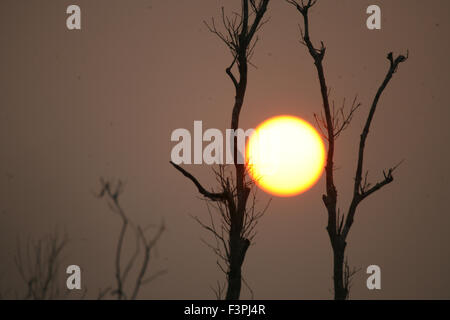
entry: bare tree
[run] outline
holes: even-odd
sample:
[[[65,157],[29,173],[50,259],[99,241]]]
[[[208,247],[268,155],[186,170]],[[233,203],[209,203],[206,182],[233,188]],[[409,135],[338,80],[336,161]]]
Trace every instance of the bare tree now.
[[[248,248],[250,244],[249,231],[257,220],[257,216],[252,216],[247,207],[247,203],[251,190],[251,182],[248,177],[245,164],[240,164],[238,160],[237,137],[234,136],[233,154],[234,158],[234,176],[225,176],[223,170],[217,175],[219,182],[220,192],[207,191],[195,177],[175,163],[171,162],[174,167],[194,183],[201,195],[210,201],[214,202],[218,207],[222,217],[222,225],[218,233],[205,225],[203,226],[213,232],[218,239],[223,242],[225,254],[224,258],[227,265],[227,285],[226,300],[239,300],[241,290],[242,276],[241,269]],[[231,119],[231,128],[235,133],[239,126],[239,119],[245,96],[248,78],[248,67],[258,39],[256,34],[265,22],[263,18],[267,10],[269,0],[241,0],[241,12],[227,16],[223,8],[221,18],[225,31],[218,30],[214,19],[209,23],[205,23],[209,30],[225,43],[232,55],[232,63],[225,70],[235,87],[235,99]],[[233,67],[237,68],[238,76],[234,74]]]
[[[161,237],[165,229],[164,222],[159,226],[155,234],[151,238],[146,234],[149,228],[143,228],[139,225],[135,226],[129,219],[125,212],[121,207],[119,199],[123,191],[123,183],[119,180],[115,187],[112,182],[100,179],[102,187],[98,197],[100,198],[107,197],[110,209],[120,217],[122,224],[118,238],[117,243],[114,263],[115,269],[115,276],[116,286],[107,288],[99,292],[98,299],[101,299],[108,294],[115,296],[118,300],[132,299],[136,299],[142,286],[147,284],[168,271],[162,270],[156,272],[151,275],[147,275],[150,264],[151,254]],[[136,243],[134,252],[129,258],[125,258],[123,253],[126,235],[130,228],[134,235]],[[128,278],[134,267],[135,271],[134,280],[130,286],[126,286]]]
[[[37,240],[28,239],[24,246],[19,240],[17,247],[17,252],[14,258],[15,264],[20,276],[26,287],[26,293],[22,299],[44,300],[61,298],[61,295],[58,276],[61,269],[62,259],[62,253],[68,243],[68,239],[66,235],[60,235],[57,231],[43,237]]]
[[[355,111],[361,104],[357,104],[355,99],[348,112],[344,112],[345,104],[336,112],[334,105],[330,105],[329,96],[323,64],[326,48],[322,41],[319,48],[315,47],[310,38],[309,18],[308,14],[310,9],[316,4],[317,0],[298,1],[294,0],[285,0],[290,4],[294,6],[303,18],[304,23],[301,32],[302,43],[306,46],[314,62],[318,75],[323,103],[323,115],[315,117],[328,143],[328,148],[326,166],[326,192],[323,196],[323,201],[328,213],[328,222],[327,229],[334,255],[334,268],[333,272],[334,288],[334,296],[336,300],[348,299],[350,278],[354,272],[350,272],[346,262],[344,267],[345,249],[347,244],[346,240],[353,222],[358,205],[365,199],[372,194],[393,181],[393,173],[398,164],[383,172],[384,178],[373,185],[368,182],[366,173],[363,179],[363,164],[366,142],[371,124],[380,98],[395,72],[397,71],[399,64],[407,60],[408,56],[399,55],[395,59],[392,52],[387,55],[389,66],[384,79],[376,93],[369,111],[360,139],[356,172],[354,179],[353,197],[346,214],[341,214],[337,206],[337,192],[334,181],[333,170],[333,165],[335,146],[335,141],[339,135],[349,124]]]

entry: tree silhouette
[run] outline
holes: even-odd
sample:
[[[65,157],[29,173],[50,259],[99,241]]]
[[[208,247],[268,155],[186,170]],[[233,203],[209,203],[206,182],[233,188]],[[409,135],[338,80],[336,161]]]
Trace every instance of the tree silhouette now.
[[[61,235],[56,231],[36,240],[28,239],[25,244],[19,241],[17,247],[17,251],[14,257],[14,261],[18,272],[26,288],[26,294],[21,298],[25,300],[43,300],[60,299],[65,295],[61,293],[60,278],[60,273],[63,259],[62,254],[68,243],[68,239],[66,234]]]
[[[337,190],[335,186],[333,172],[333,161],[335,149],[335,141],[341,132],[347,128],[352,119],[353,114],[360,106],[355,99],[348,112],[344,112],[345,104],[337,111],[332,103],[330,107],[329,96],[323,64],[326,48],[322,41],[319,48],[315,47],[310,38],[309,18],[308,14],[310,9],[316,4],[318,0],[299,1],[291,0],[285,0],[290,4],[294,6],[303,18],[303,27],[301,31],[302,42],[307,48],[314,61],[319,80],[321,95],[323,102],[323,112],[321,116],[315,115],[318,125],[328,142],[327,160],[325,169],[326,173],[326,192],[323,196],[323,201],[328,213],[328,221],[327,230],[333,251],[334,265],[333,271],[334,289],[334,296],[336,300],[343,300],[348,299],[350,279],[354,272],[350,270],[346,261],[344,261],[347,237],[351,228],[358,205],[369,196],[393,181],[393,173],[397,165],[383,172],[384,178],[372,186],[367,180],[367,170],[363,178],[364,152],[369,131],[380,97],[398,68],[399,64],[407,60],[408,56],[400,55],[394,58],[392,52],[387,55],[389,66],[386,76],[377,91],[370,108],[360,139],[356,172],[354,179],[353,197],[346,214],[342,214],[337,207]]]
[[[247,203],[251,190],[252,181],[248,177],[245,164],[240,164],[238,160],[238,142],[235,134],[233,147],[234,163],[234,176],[228,176],[222,166],[216,173],[221,191],[217,193],[205,189],[195,177],[175,163],[171,162],[174,167],[194,183],[201,195],[206,199],[218,205],[222,216],[220,231],[204,224],[203,226],[214,233],[215,237],[223,243],[223,253],[222,257],[226,264],[227,283],[226,300],[239,300],[241,290],[242,276],[241,270],[247,250],[250,244],[255,224],[261,214],[254,214],[254,210],[249,210]],[[205,23],[209,30],[225,43],[232,55],[232,63],[226,69],[226,73],[233,83],[235,90],[235,99],[232,111],[230,128],[236,132],[239,127],[239,119],[245,96],[248,78],[248,67],[258,39],[256,34],[265,22],[263,18],[267,10],[269,0],[241,0],[241,14],[235,13],[227,17],[223,8],[221,18],[225,31],[218,31],[214,18],[210,23]],[[233,69],[235,66],[239,75],[235,76]]]
[[[100,290],[97,298],[102,299],[108,295],[121,300],[137,298],[141,288],[167,272],[167,270],[160,270],[148,275],[152,253],[165,230],[165,224],[161,223],[152,237],[148,237],[149,230],[131,222],[120,204],[120,196],[123,191],[123,184],[120,180],[116,183],[100,179],[102,189],[96,196],[100,198],[106,197],[111,210],[121,218],[122,225],[118,235],[114,261],[115,275],[115,285]],[[69,291],[64,284],[60,283],[63,260],[63,253],[66,249],[68,242],[68,237],[66,233],[61,234],[57,230],[36,240],[28,239],[25,243],[18,241],[16,253],[14,257],[15,266],[26,289],[26,292],[21,298],[17,292],[15,297],[26,300],[47,300],[69,298]],[[126,241],[126,237],[130,229],[135,238],[135,248],[131,256],[125,257],[123,251]],[[78,298],[84,299],[87,293],[87,288],[85,285]],[[5,299],[8,292],[0,292],[0,299]],[[130,277],[133,277],[132,284],[128,285]]]
[[[149,270],[152,251],[157,244],[165,230],[165,226],[163,222],[157,229],[155,234],[151,237],[146,234],[148,230],[132,223],[120,204],[120,196],[123,191],[123,183],[119,180],[115,185],[111,182],[100,179],[102,187],[100,192],[97,196],[100,198],[107,197],[109,208],[120,217],[122,224],[118,237],[114,262],[116,287],[109,287],[99,292],[98,299],[103,299],[108,293],[120,300],[124,300],[129,299],[134,300],[137,298],[142,286],[149,283],[158,277],[166,273],[166,270],[161,270],[147,276]],[[124,257],[123,252],[126,234],[130,228],[134,234],[136,243],[134,253],[127,258]],[[134,280],[131,285],[126,286],[128,278],[131,273],[133,268],[137,270],[134,275]]]

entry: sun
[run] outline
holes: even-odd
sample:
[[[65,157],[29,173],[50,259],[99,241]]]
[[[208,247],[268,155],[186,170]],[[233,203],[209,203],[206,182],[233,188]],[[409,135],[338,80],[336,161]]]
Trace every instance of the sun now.
[[[313,186],[321,176],[325,162],[325,148],[321,136],[309,123],[297,117],[286,115],[271,117],[259,125],[249,139],[246,150],[246,158],[248,170],[251,177],[260,188],[273,195],[287,197],[297,195],[304,192]]]

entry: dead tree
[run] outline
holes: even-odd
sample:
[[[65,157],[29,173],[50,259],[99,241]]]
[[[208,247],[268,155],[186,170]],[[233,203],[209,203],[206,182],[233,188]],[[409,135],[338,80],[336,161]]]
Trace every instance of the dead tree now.
[[[313,60],[317,71],[323,103],[323,115],[315,117],[328,143],[327,157],[325,170],[326,174],[326,192],[323,196],[323,201],[328,213],[328,221],[327,230],[333,251],[334,259],[333,277],[334,283],[334,296],[336,300],[344,300],[348,298],[351,273],[346,263],[344,269],[345,249],[347,244],[346,240],[353,222],[358,205],[369,196],[393,181],[393,173],[398,165],[382,172],[384,176],[382,180],[371,186],[367,179],[367,170],[363,178],[364,152],[369,131],[380,97],[398,68],[399,64],[407,60],[408,56],[399,55],[395,59],[392,52],[387,55],[389,66],[384,79],[377,91],[370,108],[360,139],[356,172],[354,179],[353,196],[346,214],[341,214],[337,206],[337,192],[334,181],[333,170],[333,164],[335,148],[335,141],[341,132],[347,128],[352,118],[353,114],[360,105],[355,100],[347,113],[344,112],[345,103],[338,111],[329,103],[329,92],[327,86],[323,64],[326,48],[322,41],[320,47],[315,47],[310,39],[309,10],[316,4],[317,0],[298,1],[294,0],[285,0],[290,4],[294,6],[303,18],[303,26],[301,30],[302,43],[306,46]]]
[[[67,235],[60,235],[57,231],[35,241],[30,239],[24,245],[19,241],[17,247],[17,252],[14,258],[15,264],[20,276],[26,287],[26,293],[22,298],[26,300],[30,299],[35,300],[48,300],[61,298],[60,284],[58,280],[62,277],[60,273],[62,261],[62,254],[68,242]]]
[[[175,163],[170,162],[176,169],[193,182],[202,196],[223,208],[227,233],[227,239],[223,238],[227,252],[225,258],[228,267],[227,274],[227,285],[226,300],[237,300],[240,296],[242,279],[241,270],[244,259],[251,240],[246,235],[249,227],[248,222],[249,212],[247,206],[250,190],[246,168],[245,164],[238,163],[238,148],[237,137],[234,136],[233,154],[234,158],[234,177],[229,178],[219,177],[221,191],[216,193],[205,189],[195,177]],[[210,23],[205,23],[209,30],[223,41],[232,54],[232,61],[225,71],[232,82],[235,90],[235,97],[232,112],[230,129],[236,131],[239,127],[239,119],[245,96],[248,78],[248,67],[258,39],[256,34],[265,22],[263,19],[266,12],[269,0],[241,0],[241,13],[235,13],[231,16],[226,15],[223,8],[221,18],[225,31],[218,31],[214,18]],[[236,67],[238,76],[232,71]]]
[[[112,182],[100,180],[102,187],[98,197],[107,197],[110,209],[120,217],[122,223],[117,242],[114,264],[115,270],[115,277],[116,287],[109,287],[99,292],[98,299],[102,299],[108,294],[114,296],[119,300],[136,299],[142,286],[149,283],[158,277],[166,273],[166,270],[160,270],[151,275],[147,276],[152,252],[160,239],[165,229],[164,222],[158,227],[155,234],[150,239],[146,233],[148,228],[143,229],[140,225],[135,225],[131,222],[120,204],[119,198],[123,191],[123,183],[119,180],[115,187]],[[123,253],[126,236],[130,228],[135,238],[135,250],[129,258],[125,258]],[[128,277],[134,268],[134,280],[131,285],[127,286]]]

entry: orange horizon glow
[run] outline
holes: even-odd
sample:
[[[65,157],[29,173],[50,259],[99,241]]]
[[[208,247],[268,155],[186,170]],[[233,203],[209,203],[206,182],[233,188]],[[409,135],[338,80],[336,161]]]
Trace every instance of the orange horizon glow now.
[[[282,115],[267,119],[258,126],[248,141],[246,151],[246,159],[249,173],[251,177],[260,188],[273,195],[287,197],[298,195],[310,189],[319,179],[323,171],[325,163],[325,148],[321,137],[315,128],[301,118],[287,115]]]

